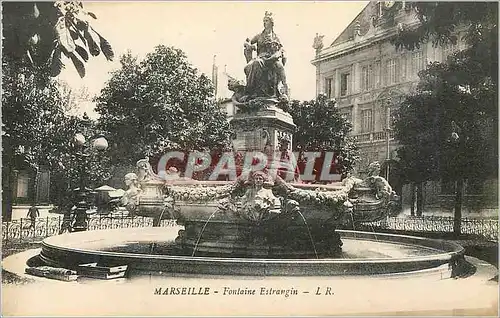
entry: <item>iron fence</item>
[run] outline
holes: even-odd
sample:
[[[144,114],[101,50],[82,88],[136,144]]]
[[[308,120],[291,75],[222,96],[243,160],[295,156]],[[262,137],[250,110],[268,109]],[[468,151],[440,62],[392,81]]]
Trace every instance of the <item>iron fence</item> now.
[[[374,229],[395,230],[401,231],[416,232],[445,233],[452,233],[454,225],[454,217],[432,216],[426,216],[416,217],[410,216],[408,217],[388,217],[382,220],[374,222],[366,223],[363,225]],[[472,218],[461,218],[461,233],[463,234],[476,235],[487,240],[498,242],[499,235],[498,228],[499,223],[498,219]]]
[[[21,241],[28,238],[37,238],[42,239],[51,236],[59,234],[63,223],[63,215],[58,216],[49,216],[36,219],[33,224],[29,218],[23,218],[16,220],[6,222],[2,222],[2,239],[4,243],[10,241],[16,240]],[[150,227],[154,224],[152,218],[137,216],[132,217],[125,215],[94,215],[88,218],[88,230],[95,230],[140,227]],[[166,227],[176,225],[176,220],[162,220],[160,226]]]
[[[453,217],[424,216],[422,217],[388,217],[379,221],[363,224],[363,228],[355,228],[358,229],[368,228],[371,230],[383,229],[384,230],[394,230],[414,232],[449,233],[453,232]],[[63,215],[39,218],[32,224],[30,219],[26,218],[7,222],[2,222],[2,238],[3,242],[17,240],[21,241],[27,238],[43,238],[59,234],[63,220]],[[152,218],[138,216],[132,217],[125,215],[110,215],[106,216],[98,215],[94,215],[89,218],[88,223],[88,230],[94,230],[123,228],[144,227],[150,227],[154,224]],[[498,219],[461,218],[461,233],[476,235],[487,240],[498,241]],[[160,226],[166,227],[176,225],[176,220],[162,220]]]

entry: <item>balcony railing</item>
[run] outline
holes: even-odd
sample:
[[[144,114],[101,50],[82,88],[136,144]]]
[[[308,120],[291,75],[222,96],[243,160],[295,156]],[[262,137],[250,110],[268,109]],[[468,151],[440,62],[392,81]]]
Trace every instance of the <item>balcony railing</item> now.
[[[365,143],[372,142],[383,141],[387,140],[387,133],[389,133],[389,138],[390,140],[394,140],[394,135],[396,134],[392,130],[388,132],[386,131],[371,132],[358,134],[353,136],[356,142],[359,143]]]
[[[381,132],[376,132],[372,133],[373,135],[373,140],[377,141],[378,140],[385,140],[387,135],[387,133],[383,131],[379,131]]]

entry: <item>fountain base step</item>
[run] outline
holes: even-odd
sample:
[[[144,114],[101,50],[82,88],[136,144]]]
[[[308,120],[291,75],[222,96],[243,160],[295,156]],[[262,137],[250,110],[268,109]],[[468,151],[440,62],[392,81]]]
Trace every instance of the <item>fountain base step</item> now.
[[[339,275],[344,276],[367,275],[409,275],[431,273],[444,277],[451,277],[451,273],[462,268],[459,260],[463,257],[464,249],[456,243],[408,236],[339,230],[343,243],[341,256],[333,258],[291,258],[273,259],[266,257],[235,257],[227,256],[207,257],[184,255],[169,251],[163,246],[175,246],[174,239],[178,230],[173,228],[130,228],[72,233],[55,236],[44,239],[39,257],[40,265],[66,268],[76,270],[80,264],[90,263],[105,264],[108,268],[128,264],[127,277],[132,277],[157,273],[164,275],[184,274],[231,275],[256,276],[322,276]]]
[[[78,273],[79,275],[91,278],[102,279],[108,280],[109,279],[124,278],[128,267],[127,265],[117,266],[99,266],[98,263],[89,263],[87,264],[82,264],[78,266]]]

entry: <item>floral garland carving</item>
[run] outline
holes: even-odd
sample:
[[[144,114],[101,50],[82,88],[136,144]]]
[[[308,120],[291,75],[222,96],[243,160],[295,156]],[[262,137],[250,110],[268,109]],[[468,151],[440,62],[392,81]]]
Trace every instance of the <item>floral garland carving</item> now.
[[[336,190],[323,190],[319,188],[314,190],[309,190],[297,188],[283,182],[277,185],[286,187],[286,196],[291,199],[301,203],[323,205],[336,205],[339,203],[344,203],[348,198],[349,193],[355,185],[354,180],[349,178],[343,181],[343,188]],[[208,201],[214,201],[230,196],[234,195],[236,191],[240,188],[241,180],[234,183],[222,186],[178,186],[168,187],[167,194],[177,201],[183,201],[205,203]]]
[[[232,193],[235,186],[234,184],[228,184],[230,185],[209,187],[193,186],[190,187],[186,186],[179,186],[169,187],[167,191],[167,195],[170,195],[176,201],[184,201],[200,203],[206,203],[210,201],[216,202],[217,200],[228,196]]]

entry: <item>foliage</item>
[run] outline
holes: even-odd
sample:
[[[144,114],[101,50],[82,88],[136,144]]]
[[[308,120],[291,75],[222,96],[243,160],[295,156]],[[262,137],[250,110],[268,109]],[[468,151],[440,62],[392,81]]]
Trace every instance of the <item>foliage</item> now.
[[[396,16],[398,13],[402,8],[402,2],[393,2],[392,6],[388,7],[384,6],[384,2],[380,2],[380,5],[382,5],[382,10],[383,14],[381,20],[383,26],[388,27],[393,27],[395,24],[396,20]],[[405,9],[408,10],[408,8]]]
[[[80,187],[80,177],[84,177],[85,186],[92,189],[102,185],[112,177],[112,170],[110,162],[110,158],[107,151],[99,151],[91,146],[93,138],[98,136],[99,132],[96,127],[96,122],[84,117],[83,119],[75,116],[66,116],[61,128],[62,133],[58,134],[59,140],[53,140],[58,159],[51,163],[51,199],[58,205],[66,207],[70,204],[74,204],[72,196],[74,189]],[[76,133],[82,133],[86,138],[85,148],[83,150],[84,157],[77,155],[78,153],[82,153],[82,149],[76,146],[73,141]]]
[[[15,167],[19,169],[29,169],[37,172],[41,167],[49,169],[52,173],[52,193],[57,204],[63,196],[68,196],[67,188],[75,187],[78,177],[75,170],[78,166],[73,157],[75,151],[73,141],[74,134],[82,130],[82,119],[73,116],[69,116],[64,112],[68,100],[60,93],[58,81],[46,79],[44,88],[39,87],[37,80],[44,74],[33,74],[27,77],[14,73],[9,64],[3,64],[4,77],[2,83],[2,90],[3,136],[2,141],[4,146],[2,155],[4,168],[12,169]],[[106,166],[98,165],[90,170],[90,181],[105,180],[109,177],[106,172]],[[62,188],[61,184],[66,184],[66,188]],[[100,162],[106,159],[100,158]]]
[[[92,29],[86,17],[96,18],[94,14],[83,10],[83,3],[74,1],[68,2],[54,2],[2,2],[3,49],[2,56],[2,121],[2,186],[4,190],[2,196],[4,217],[10,217],[13,177],[14,169],[27,169],[35,172],[42,168],[49,169],[52,173],[50,194],[57,204],[71,196],[65,191],[76,183],[76,177],[73,170],[75,166],[67,157],[73,151],[71,142],[82,120],[65,114],[71,106],[71,93],[53,78],[59,74],[64,66],[61,57],[61,53],[70,58],[82,78],[85,73],[84,64],[89,58],[88,49],[91,56],[97,56],[101,50],[109,61],[114,57],[109,43]],[[91,180],[106,180],[106,167],[100,166],[91,169]]]
[[[113,60],[114,54],[108,41],[92,28],[88,18],[96,19],[95,14],[85,11],[81,1],[58,1],[54,2],[2,2],[3,20],[3,54],[10,60],[19,67],[19,70],[48,69],[50,76],[58,76],[64,67],[61,59],[62,54],[71,60],[81,77],[85,77],[85,68],[84,63],[88,61],[90,56],[97,56],[102,52],[106,59]]]
[[[91,101],[92,99],[87,87],[83,86],[77,89],[76,89],[71,86],[65,81],[59,79],[58,83],[58,87],[64,101],[63,105],[65,113],[72,113],[80,107],[82,103],[87,101]]]
[[[109,134],[115,164],[129,165],[144,157],[159,157],[167,151],[212,150],[220,149],[227,145],[231,133],[224,114],[214,100],[212,83],[204,74],[198,75],[197,70],[188,63],[185,55],[181,50],[159,45],[140,62],[129,52],[120,58],[121,68],[113,73],[111,78],[96,99],[97,104],[96,111],[100,114],[99,127]]]
[[[82,119],[68,115],[64,112],[68,105],[67,94],[61,93],[60,85],[55,79],[51,79],[46,72],[29,70],[18,73],[18,68],[12,66],[12,64],[4,61],[3,65],[2,98],[3,129],[2,144],[3,175],[5,179],[3,186],[7,190],[10,186],[8,177],[12,169],[27,169],[35,172],[42,168],[50,170],[52,174],[51,181],[51,199],[57,204],[70,198],[68,190],[75,187],[78,181],[78,176],[75,170],[78,165],[71,157],[75,152],[73,138],[76,132],[81,132],[82,126]],[[90,181],[101,182],[109,178],[106,166],[98,164],[90,170]],[[4,190],[4,202],[6,197],[10,192]],[[99,158],[100,162],[105,162],[105,158]],[[31,74],[27,77],[23,74]]]
[[[433,63],[420,73],[420,81],[416,91],[406,97],[399,109],[395,122],[396,136],[402,146],[398,152],[407,181],[419,182],[438,178],[453,179],[459,176],[466,178],[483,178],[497,173],[498,151],[498,132],[496,128],[498,122],[497,101],[498,50],[497,45],[497,3],[489,2],[478,3],[456,2],[410,3],[417,11],[421,24],[413,30],[403,30],[394,40],[395,46],[412,49],[429,40],[435,45],[445,45],[456,41],[456,30],[461,26],[466,28],[465,40],[467,48],[448,57],[445,63]]]
[[[449,43],[456,43],[457,39],[456,31],[460,28],[465,26],[467,29],[466,35],[464,39],[470,44],[492,39],[498,39],[491,34],[497,32],[498,8],[498,3],[494,2],[407,2],[406,6],[414,11],[420,23],[418,26],[411,29],[405,28],[393,39],[393,43],[399,48],[403,47],[412,50],[420,45],[429,41],[435,45],[445,45]]]
[[[399,150],[398,154],[406,171],[406,179],[417,182],[443,177],[450,178],[455,175],[485,177],[492,173],[496,174],[497,167],[498,135],[496,128],[497,118],[495,107],[496,102],[493,92],[478,92],[474,89],[468,89],[463,83],[455,83],[455,72],[446,64],[437,63],[430,65],[428,69],[421,73],[421,80],[416,92],[406,97],[399,109],[396,118],[395,125],[396,135],[402,146]],[[458,139],[452,138],[454,132],[458,134]]]
[[[327,99],[325,95],[319,95],[316,100],[300,102],[295,100],[291,102],[290,108],[290,112],[297,127],[293,140],[293,146],[294,150],[299,152],[314,151],[325,152],[329,151],[334,153],[338,162],[336,166],[339,174],[345,175],[353,169],[354,163],[359,159],[358,150],[353,139],[349,136],[352,126],[346,119],[342,117],[338,109],[333,101]]]
[[[27,77],[22,73],[17,73],[17,69],[13,69],[9,63],[3,63],[2,98],[2,107],[4,127],[3,132],[3,142],[11,148],[13,157],[21,156],[26,163],[36,168],[36,165],[49,163],[53,158],[53,153],[49,151],[53,143],[51,138],[61,132],[60,124],[64,117],[63,110],[61,106],[61,98],[55,81],[45,79],[46,83],[45,87],[40,87],[37,80],[43,77],[43,74],[32,74]],[[4,147],[4,151],[9,150]]]

